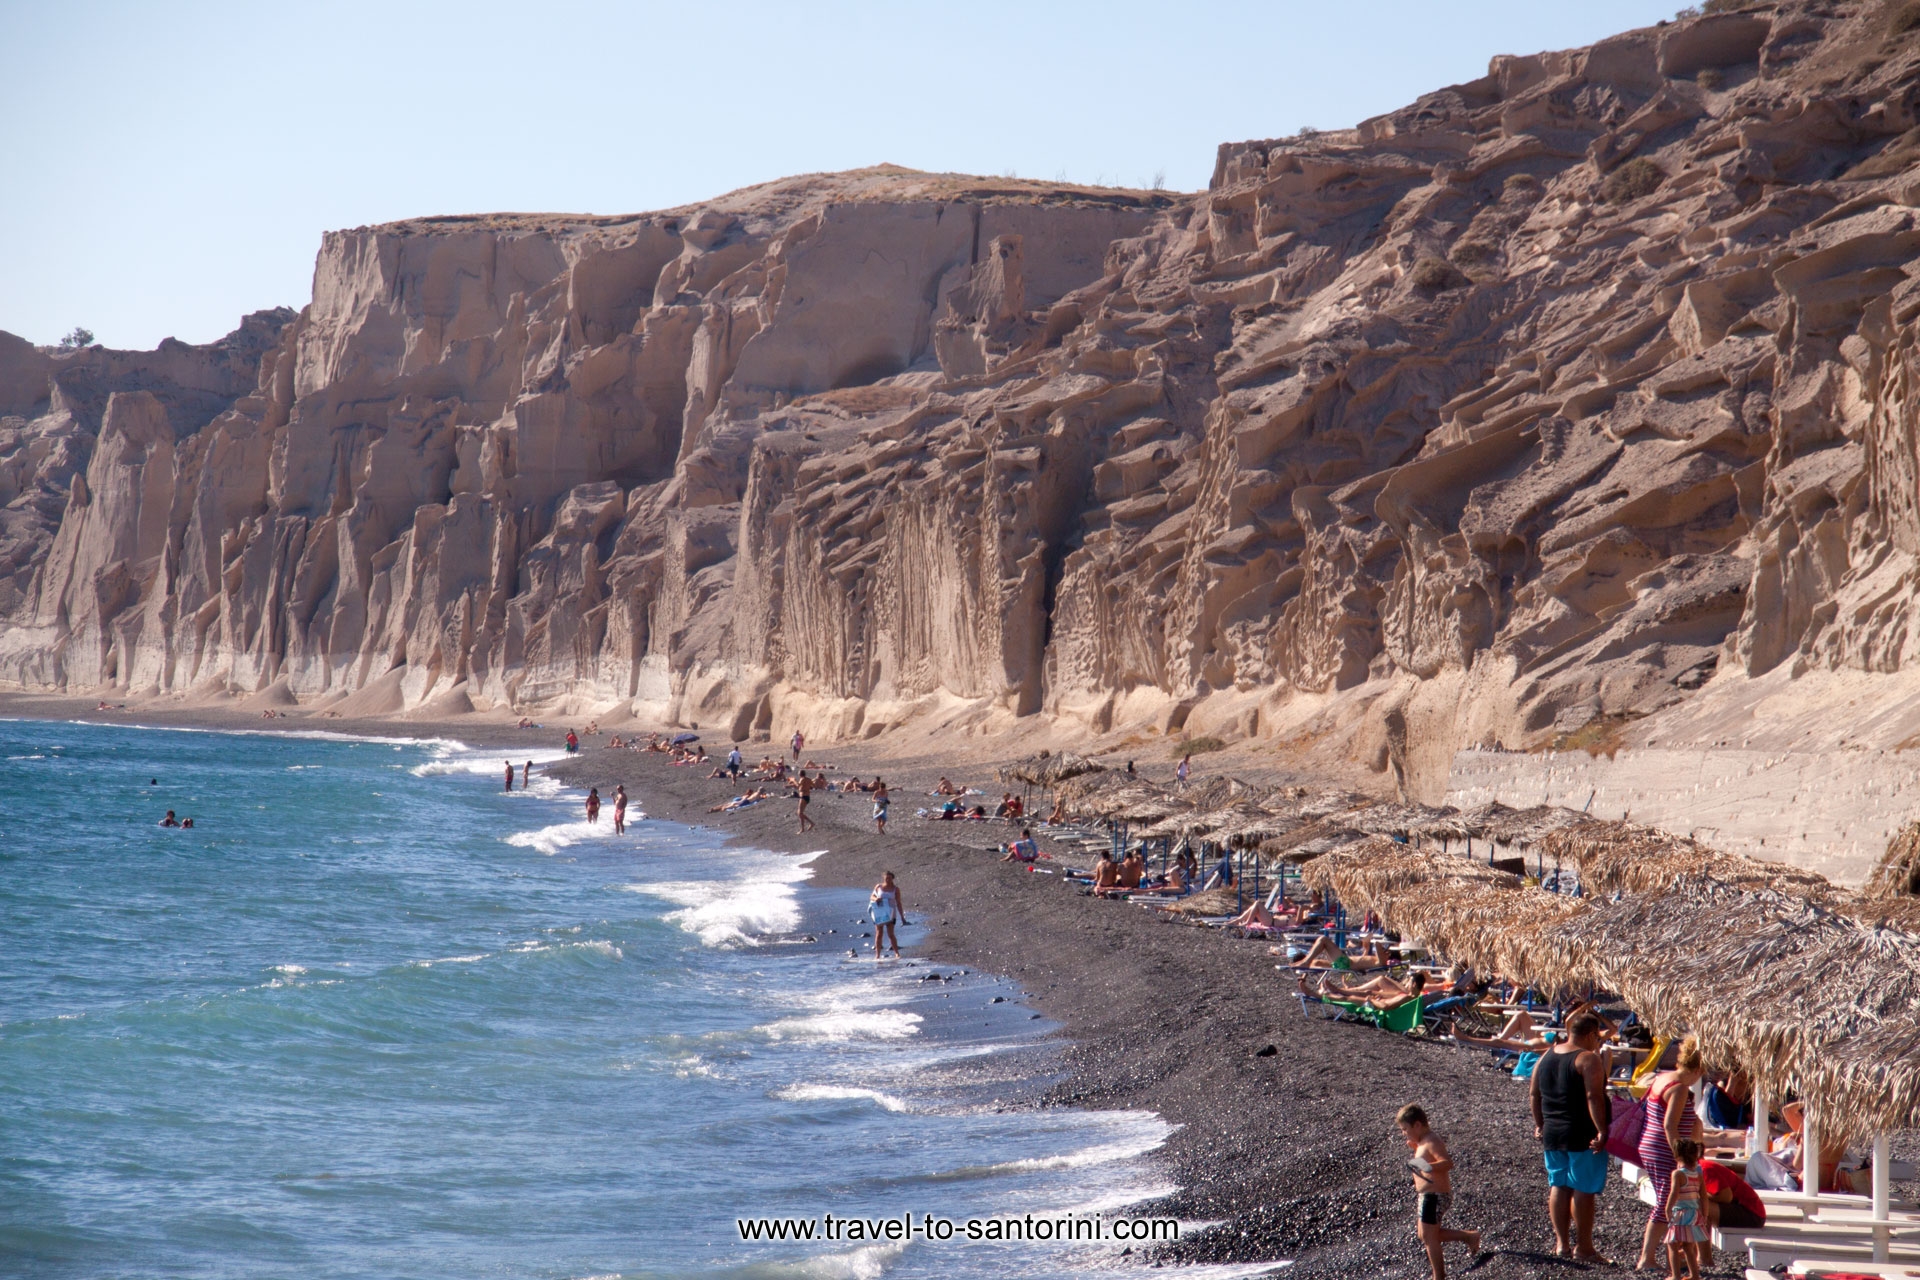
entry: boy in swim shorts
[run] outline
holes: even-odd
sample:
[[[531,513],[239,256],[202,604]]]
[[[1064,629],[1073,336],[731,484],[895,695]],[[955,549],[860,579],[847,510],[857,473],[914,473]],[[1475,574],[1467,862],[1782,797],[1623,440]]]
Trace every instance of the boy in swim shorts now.
[[[1416,1233],[1427,1253],[1434,1280],[1446,1280],[1443,1244],[1451,1242],[1466,1242],[1476,1255],[1480,1249],[1480,1234],[1475,1231],[1449,1229],[1440,1225],[1452,1202],[1451,1173],[1453,1165],[1443,1139],[1432,1131],[1424,1110],[1416,1104],[1408,1104],[1397,1113],[1396,1121],[1412,1154],[1406,1163],[1412,1172],[1416,1203]]]

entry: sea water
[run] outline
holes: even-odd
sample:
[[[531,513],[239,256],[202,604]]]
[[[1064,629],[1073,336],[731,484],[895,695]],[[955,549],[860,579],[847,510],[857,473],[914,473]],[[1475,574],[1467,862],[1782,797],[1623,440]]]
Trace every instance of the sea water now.
[[[41,1277],[431,1277],[1059,1275],[1114,1268],[1121,1245],[743,1244],[739,1217],[934,1214],[956,1219],[1119,1206],[1162,1191],[1143,1158],[1168,1132],[1151,1114],[1004,1107],[1044,1025],[996,978],[859,957],[865,892],[812,887],[807,858],[724,847],[713,831],[639,819],[624,838],[581,820],[577,797],[536,775],[532,790],[501,791],[504,756],[447,742],[0,721],[0,1274]],[[185,831],[156,825],[168,808],[196,822]]]

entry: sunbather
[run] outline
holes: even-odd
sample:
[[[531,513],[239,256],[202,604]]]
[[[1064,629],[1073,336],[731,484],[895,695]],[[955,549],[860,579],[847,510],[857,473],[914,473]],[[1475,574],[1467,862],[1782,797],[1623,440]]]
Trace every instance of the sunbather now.
[[[1102,850],[1094,869],[1092,887],[1094,894],[1103,894],[1117,887],[1119,880],[1119,867],[1113,858],[1110,850]]]
[[[1034,840],[1029,829],[1023,829],[1019,839],[1001,846],[1004,854],[1000,861],[1014,861],[1032,863],[1040,856],[1038,845]]]
[[[1067,820],[1067,806],[1063,797],[1057,799],[1054,807],[1045,820],[1048,825],[1057,825],[1063,823]]]
[[[962,789],[954,786],[946,777],[942,777],[933,794],[945,796],[958,796],[964,794]]]
[[[1103,888],[1096,884],[1096,893],[1102,896],[1123,896],[1138,890],[1144,876],[1144,859],[1136,849],[1117,865],[1114,883]],[[1111,865],[1110,854],[1108,860]]]
[[[1293,962],[1298,967],[1325,969],[1342,969],[1365,970],[1388,968],[1393,962],[1393,957],[1384,940],[1376,939],[1366,944],[1358,955],[1349,955],[1340,948],[1329,933],[1318,937],[1302,958]]]

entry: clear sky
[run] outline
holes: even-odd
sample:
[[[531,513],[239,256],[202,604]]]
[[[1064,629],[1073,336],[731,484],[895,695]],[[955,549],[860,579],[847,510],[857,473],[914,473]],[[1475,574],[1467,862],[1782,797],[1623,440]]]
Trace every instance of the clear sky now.
[[[0,0],[0,173],[0,327],[45,343],[82,324],[111,346],[150,347],[169,334],[196,343],[220,337],[248,310],[306,303],[321,231],[418,215],[508,210],[619,213],[669,207],[783,175],[891,162],[919,168],[1129,185],[1205,186],[1218,142],[1353,125],[1439,86],[1479,77],[1493,54],[1570,47],[1672,15],[1677,0],[1414,0],[1139,3],[1134,0],[969,0],[945,3],[618,3],[613,0],[267,3]]]

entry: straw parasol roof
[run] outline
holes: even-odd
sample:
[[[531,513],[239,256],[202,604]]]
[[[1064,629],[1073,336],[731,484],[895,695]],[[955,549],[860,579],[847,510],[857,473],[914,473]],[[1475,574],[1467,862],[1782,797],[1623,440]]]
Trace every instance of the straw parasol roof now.
[[[1429,853],[1375,835],[1308,864],[1302,874],[1307,885],[1332,891],[1341,901],[1375,911],[1389,927],[1440,954],[1485,972],[1524,976],[1536,986],[1562,991],[1580,984],[1586,975],[1564,969],[1533,973],[1531,946],[1535,935],[1570,916],[1591,908],[1585,900],[1529,887],[1520,878],[1458,855]]]
[[[1085,757],[1070,753],[1052,754],[1047,751],[1000,767],[995,775],[1001,782],[1053,787],[1066,780],[1086,774],[1106,771],[1104,766]]]
[[[1263,855],[1295,863],[1303,863],[1352,846],[1386,839],[1347,827],[1336,818],[1327,818],[1303,824],[1290,832],[1269,838],[1260,844],[1259,849]],[[1399,847],[1396,842],[1387,839],[1385,843]]]
[[[1553,832],[1589,821],[1585,814],[1559,806],[1545,805],[1516,809],[1495,800],[1457,814],[1445,831],[1435,833],[1491,840],[1495,843],[1524,848],[1532,848]]]
[[[1360,806],[1338,814],[1338,821],[1353,829],[1371,834],[1411,838],[1418,835],[1465,835],[1458,810],[1450,808],[1433,808],[1425,805],[1397,803],[1374,803]]]
[[[1775,1092],[1795,1088],[1822,1101],[1823,1123],[1856,1134],[1920,1126],[1920,931],[1864,922],[1861,902],[1840,902],[1826,882],[1799,872],[1768,878],[1773,868],[1686,842],[1676,851],[1653,845],[1652,872],[1625,858],[1603,863],[1604,849],[1589,850],[1596,867],[1614,879],[1611,899],[1547,893],[1471,860],[1371,837],[1308,865],[1303,880],[1377,912],[1391,927],[1448,957],[1552,991],[1567,992],[1592,984],[1616,992],[1656,1029],[1696,1034],[1711,1063],[1742,1067]],[[1717,869],[1744,877],[1731,883],[1709,873]],[[1648,842],[1641,829],[1628,833],[1639,848]]]
[[[1920,895],[1920,822],[1911,822],[1902,827],[1891,840],[1884,855],[1861,891],[1861,897],[1868,899],[1895,899]]]
[[[1838,891],[1821,875],[1784,865],[1719,851],[1694,840],[1654,828],[1621,821],[1590,819],[1549,832],[1537,844],[1542,853],[1575,864],[1587,892],[1642,892],[1662,889],[1681,876],[1702,877],[1730,886],[1755,891],[1771,890],[1829,903],[1838,899]]]

